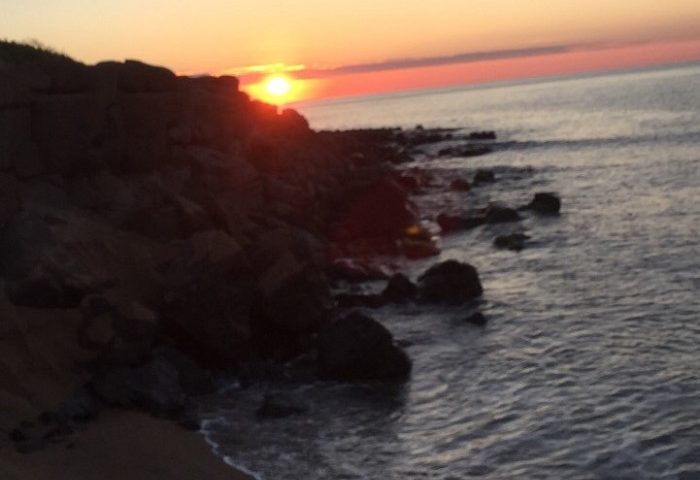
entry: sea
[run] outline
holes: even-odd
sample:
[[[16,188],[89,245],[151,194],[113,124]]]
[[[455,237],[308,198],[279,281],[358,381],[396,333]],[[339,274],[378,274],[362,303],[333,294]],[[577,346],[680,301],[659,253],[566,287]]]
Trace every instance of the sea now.
[[[436,187],[415,200],[427,220],[441,212],[458,213],[496,201],[515,206],[527,203],[537,191],[558,192],[563,202],[559,217],[528,215],[518,224],[492,225],[441,237],[441,255],[422,261],[399,261],[399,268],[414,279],[429,266],[446,258],[469,262],[478,269],[485,291],[482,301],[465,307],[389,306],[370,313],[387,327],[413,360],[413,372],[405,384],[347,384],[324,382],[300,386],[265,383],[246,388],[229,387],[204,408],[204,433],[221,457],[265,480],[385,480],[542,479],[589,480],[700,479],[700,63],[651,69],[336,100],[298,106],[316,130],[376,127],[445,127],[461,132],[495,130],[492,154],[471,158],[437,157],[431,147],[417,148],[411,165],[432,172],[439,182],[459,177],[469,179],[479,167],[496,171],[496,183],[464,193]],[[277,420],[257,421],[255,413],[265,394],[294,394],[308,407],[308,413]],[[531,237],[521,252],[493,248],[494,236],[518,231]],[[477,308],[489,321],[481,328],[464,320]]]

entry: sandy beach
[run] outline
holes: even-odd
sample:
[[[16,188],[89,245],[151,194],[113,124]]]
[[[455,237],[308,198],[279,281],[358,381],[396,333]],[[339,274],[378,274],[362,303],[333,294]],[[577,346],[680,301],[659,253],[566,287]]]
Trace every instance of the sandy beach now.
[[[17,453],[12,445],[4,438],[0,444],[0,476],[5,480],[39,479],[44,480],[150,480],[157,479],[180,480],[244,480],[252,478],[231,468],[213,453],[202,436],[194,432],[187,431],[171,421],[153,418],[143,413],[117,410],[101,412],[100,418],[89,424],[86,431],[76,434],[62,442],[38,452],[26,455]]]

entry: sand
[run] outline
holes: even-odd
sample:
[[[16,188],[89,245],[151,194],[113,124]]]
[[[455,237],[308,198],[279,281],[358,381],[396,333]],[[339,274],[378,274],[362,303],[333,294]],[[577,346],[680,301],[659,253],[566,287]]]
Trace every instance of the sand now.
[[[100,417],[88,425],[86,430],[70,437],[66,441],[50,446],[44,450],[25,455],[17,453],[7,438],[0,439],[0,479],[5,480],[251,480],[252,478],[233,469],[216,456],[200,434],[183,429],[171,421],[153,418],[140,412],[111,410],[101,412]]]

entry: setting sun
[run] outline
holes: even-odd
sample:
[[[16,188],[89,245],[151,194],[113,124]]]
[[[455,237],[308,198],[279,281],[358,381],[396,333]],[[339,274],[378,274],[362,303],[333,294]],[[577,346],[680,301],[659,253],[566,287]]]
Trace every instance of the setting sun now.
[[[266,91],[271,95],[275,97],[283,97],[289,93],[291,89],[291,82],[287,77],[279,75],[275,75],[267,79],[265,85]]]
[[[315,89],[309,84],[314,82],[303,79],[295,78],[286,73],[272,71],[256,82],[244,86],[244,89],[255,98],[271,104],[280,105],[289,104],[307,98],[312,95]]]

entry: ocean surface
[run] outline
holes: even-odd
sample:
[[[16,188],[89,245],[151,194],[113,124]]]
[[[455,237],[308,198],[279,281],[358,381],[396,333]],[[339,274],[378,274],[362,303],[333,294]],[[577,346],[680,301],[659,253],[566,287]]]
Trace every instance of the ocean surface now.
[[[521,223],[482,227],[442,238],[441,257],[401,265],[414,278],[428,266],[442,259],[460,259],[477,266],[486,292],[477,307],[490,321],[482,328],[463,321],[474,307],[442,308],[409,305],[389,307],[371,313],[391,330],[415,362],[410,380],[401,386],[320,383],[295,388],[272,384],[228,390],[206,405],[206,435],[220,453],[266,480],[547,479],[585,480],[602,479],[700,479],[700,65],[646,71],[337,101],[300,107],[315,129],[421,125],[498,132],[493,153],[481,157],[432,159],[430,148],[416,155],[415,164],[434,173],[439,180],[471,176],[476,168],[493,167],[499,180],[491,186],[458,193],[439,188],[416,199],[427,219],[441,211],[458,212],[496,200],[517,206],[528,202],[535,191],[558,191],[564,204],[559,218],[528,216]],[[307,404],[310,413],[279,420],[257,421],[254,413],[265,393],[290,392]],[[522,230],[532,238],[520,253],[494,249],[495,235]]]

